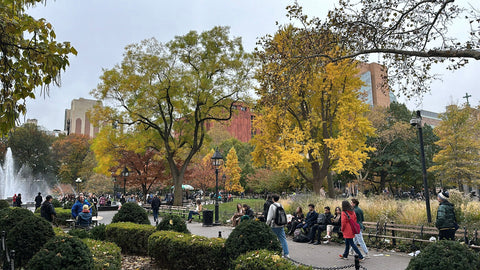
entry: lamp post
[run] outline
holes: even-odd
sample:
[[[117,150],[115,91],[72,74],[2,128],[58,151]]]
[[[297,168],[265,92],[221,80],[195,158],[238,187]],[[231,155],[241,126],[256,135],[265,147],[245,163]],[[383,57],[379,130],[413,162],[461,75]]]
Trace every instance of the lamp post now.
[[[82,181],[80,178],[77,178],[75,181],[77,185],[77,191],[79,191],[79,186]]]
[[[116,185],[117,180],[116,177],[113,177],[113,198],[114,202],[116,199],[117,193],[116,195],[117,191],[117,183]]]
[[[123,173],[121,173],[124,178],[124,196],[126,196],[126,182],[128,175],[129,177],[129,172],[126,166],[125,166],[122,172]]]
[[[211,159],[212,159],[212,164],[215,169],[216,180],[215,193],[215,221],[214,225],[219,225],[219,214],[218,195],[218,178],[219,168],[223,163],[223,158],[221,154],[218,150],[218,148],[217,148]]]
[[[431,216],[430,205],[429,191],[428,187],[427,176],[425,160],[424,146],[423,142],[422,121],[421,113],[420,111],[416,111],[417,117],[415,117],[410,120],[410,124],[418,129],[418,133],[420,145],[420,150],[422,167],[423,181],[425,194],[427,218],[428,223],[432,222]]]

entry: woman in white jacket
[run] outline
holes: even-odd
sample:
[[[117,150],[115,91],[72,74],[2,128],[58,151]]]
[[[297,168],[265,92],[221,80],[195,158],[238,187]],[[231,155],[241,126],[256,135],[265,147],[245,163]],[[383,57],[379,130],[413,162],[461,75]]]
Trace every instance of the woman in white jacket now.
[[[283,251],[285,259],[286,258],[290,258],[289,255],[288,245],[286,239],[285,231],[284,229],[284,225],[279,225],[275,224],[274,220],[275,220],[276,211],[277,207],[281,207],[283,208],[279,202],[278,204],[279,196],[275,194],[272,197],[274,203],[270,206],[267,217],[266,222],[267,225],[271,227],[272,231],[276,234],[282,246]]]

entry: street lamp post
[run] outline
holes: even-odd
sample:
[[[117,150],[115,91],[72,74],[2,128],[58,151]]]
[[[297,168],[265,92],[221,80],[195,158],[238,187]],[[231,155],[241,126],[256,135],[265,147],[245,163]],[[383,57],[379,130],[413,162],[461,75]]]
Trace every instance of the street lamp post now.
[[[430,205],[429,191],[428,187],[427,176],[425,160],[425,156],[423,140],[422,123],[421,111],[416,111],[417,117],[415,117],[410,120],[410,124],[418,129],[418,133],[420,145],[420,150],[422,167],[423,181],[425,194],[427,218],[428,223],[432,222],[431,216]]]
[[[125,166],[122,172],[123,173],[121,173],[124,178],[124,196],[126,196],[126,182],[128,175],[129,177],[129,172],[126,166]]]
[[[219,214],[218,195],[218,178],[219,168],[223,163],[223,158],[221,154],[218,150],[218,148],[217,148],[211,159],[212,159],[212,164],[215,169],[216,180],[215,193],[215,221],[214,225],[219,225]]]
[[[77,185],[77,192],[79,192],[79,186],[82,181],[80,178],[77,178],[75,181]]]

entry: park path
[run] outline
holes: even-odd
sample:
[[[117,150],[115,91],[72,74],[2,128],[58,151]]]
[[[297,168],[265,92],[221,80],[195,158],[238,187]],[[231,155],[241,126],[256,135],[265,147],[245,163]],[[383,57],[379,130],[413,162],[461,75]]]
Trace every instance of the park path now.
[[[291,238],[287,238],[291,258],[296,261],[308,265],[318,267],[340,267],[348,265],[352,265],[354,261],[353,257],[346,260],[341,260],[338,255],[343,253],[344,245],[337,243],[324,244],[320,245],[313,245],[306,243],[301,243],[293,242]],[[406,269],[410,260],[412,257],[407,254],[399,252],[370,249],[369,252],[370,258],[360,264],[368,270],[401,270]],[[223,238],[227,238],[234,227],[226,226],[203,227],[202,223],[196,222],[191,223],[187,223],[187,227],[192,234],[210,237],[219,237],[219,233]],[[116,211],[101,211],[98,215],[103,216],[103,220],[98,223],[110,224],[113,217]],[[154,224],[152,216],[149,216],[152,225]]]

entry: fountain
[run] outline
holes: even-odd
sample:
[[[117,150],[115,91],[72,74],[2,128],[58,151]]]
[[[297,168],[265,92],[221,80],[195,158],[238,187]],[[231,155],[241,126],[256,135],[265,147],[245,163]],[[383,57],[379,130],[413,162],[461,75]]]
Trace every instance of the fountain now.
[[[14,194],[22,194],[22,200],[24,203],[33,201],[38,192],[41,192],[44,198],[48,194],[50,190],[46,181],[42,179],[35,179],[31,176],[27,176],[26,169],[22,166],[19,171],[15,173],[13,156],[10,148],[8,148],[5,157],[5,161],[2,168],[0,166],[0,199],[6,199],[9,197],[13,197]]]

